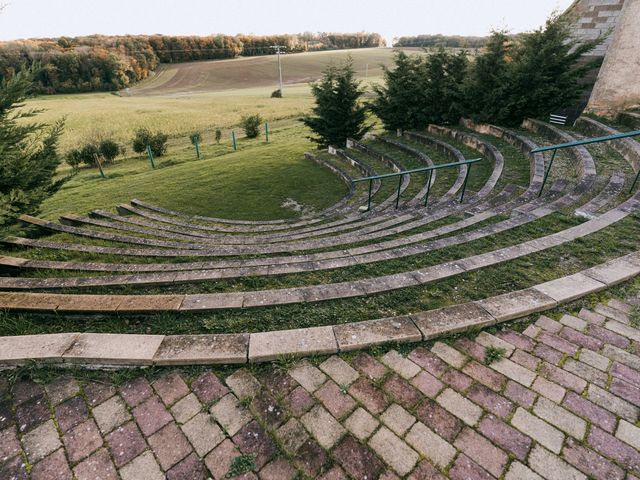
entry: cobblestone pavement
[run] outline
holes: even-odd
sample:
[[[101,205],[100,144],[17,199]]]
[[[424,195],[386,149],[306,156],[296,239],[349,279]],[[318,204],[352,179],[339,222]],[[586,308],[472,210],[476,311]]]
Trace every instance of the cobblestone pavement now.
[[[559,479],[637,480],[640,476],[640,334],[633,309],[626,303],[613,301],[573,316],[565,315],[558,321],[542,316],[522,333],[509,329],[417,348],[404,355],[393,349],[379,356],[363,353],[275,364],[255,370],[240,368],[224,377],[219,370],[202,370],[195,379],[167,370],[151,382],[142,375],[116,388],[107,382],[81,381],[63,376],[44,386],[28,381],[0,384],[0,479],[75,480],[195,480],[205,478],[279,479],[318,478],[326,480],[353,479]],[[487,366],[487,351],[499,358]]]

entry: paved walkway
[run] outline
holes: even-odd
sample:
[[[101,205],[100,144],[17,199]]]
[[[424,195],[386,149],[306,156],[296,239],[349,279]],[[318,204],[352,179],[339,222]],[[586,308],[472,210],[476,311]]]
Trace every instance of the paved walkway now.
[[[415,348],[406,357],[394,350],[378,356],[366,354],[305,360],[287,368],[274,364],[258,371],[242,368],[223,378],[214,368],[191,380],[169,370],[151,383],[141,376],[117,388],[108,383],[80,382],[64,376],[44,386],[29,382],[18,383],[11,387],[0,379],[0,480],[31,478],[35,480],[132,480],[224,478],[265,479],[319,478],[324,480],[353,479],[559,479],[637,480],[640,476],[640,334],[629,304],[613,301],[575,316],[564,315],[559,322],[543,316],[521,334],[509,329],[453,342]],[[500,347],[504,355],[487,366],[484,362],[489,346]]]

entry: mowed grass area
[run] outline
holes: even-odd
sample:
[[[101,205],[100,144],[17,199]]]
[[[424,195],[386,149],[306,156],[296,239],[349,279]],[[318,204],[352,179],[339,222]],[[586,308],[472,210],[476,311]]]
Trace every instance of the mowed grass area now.
[[[239,139],[237,152],[228,144],[204,144],[202,150],[206,158],[196,161],[193,147],[172,148],[165,157],[156,158],[156,169],[152,169],[146,157],[133,157],[104,168],[107,178],[101,178],[97,169],[83,169],[42,205],[41,216],[52,219],[69,212],[83,214],[98,208],[111,210],[116,205],[136,198],[168,208],[195,214],[227,218],[267,220],[300,216],[300,212],[282,205],[289,198],[301,205],[318,211],[328,207],[340,200],[348,191],[347,186],[334,174],[324,167],[304,158],[304,152],[313,147],[306,138],[307,132],[302,126],[293,125],[272,131],[271,143],[265,144],[264,137],[255,140]]]

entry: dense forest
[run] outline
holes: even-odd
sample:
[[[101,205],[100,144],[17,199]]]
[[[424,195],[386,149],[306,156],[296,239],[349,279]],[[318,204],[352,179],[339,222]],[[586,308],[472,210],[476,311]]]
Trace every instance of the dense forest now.
[[[384,39],[377,33],[308,33],[266,36],[240,35],[233,36],[215,35],[202,37],[196,36],[168,36],[164,35],[108,36],[97,35],[80,37],[67,37],[0,42],[0,80],[11,78],[23,67],[38,63],[41,68],[35,80],[34,92],[45,94],[119,90],[147,77],[155,70],[158,64],[273,54],[272,45],[284,45],[289,52],[298,52],[384,46]]]
[[[434,35],[428,35],[406,36],[400,37],[394,40],[393,47],[440,47],[438,46],[457,48],[481,48],[485,46],[490,37],[460,36],[448,36],[438,34]]]

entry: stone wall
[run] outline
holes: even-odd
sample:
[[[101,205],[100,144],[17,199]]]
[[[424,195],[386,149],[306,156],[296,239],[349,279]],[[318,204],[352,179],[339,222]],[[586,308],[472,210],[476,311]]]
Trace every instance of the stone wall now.
[[[578,0],[568,9],[566,13],[572,20],[572,33],[575,39],[587,41],[596,39],[600,36],[606,36],[605,40],[601,43],[593,50],[587,54],[588,56],[605,57],[613,38],[611,34],[615,29],[625,2],[625,0]]]

